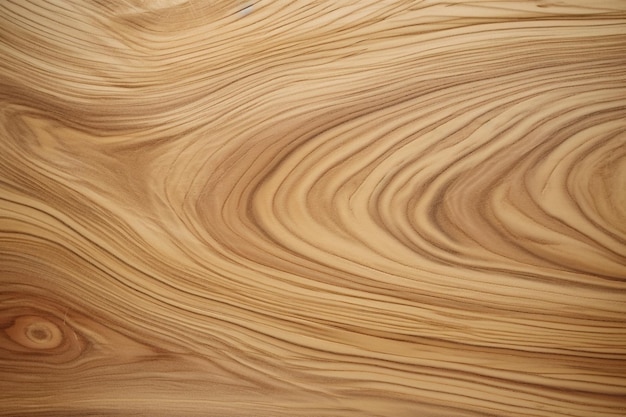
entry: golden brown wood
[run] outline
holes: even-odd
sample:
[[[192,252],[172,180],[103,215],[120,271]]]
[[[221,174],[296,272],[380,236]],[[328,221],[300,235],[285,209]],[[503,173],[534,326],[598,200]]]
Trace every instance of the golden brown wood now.
[[[472,416],[603,417],[626,415],[626,2],[619,0],[507,1],[182,1],[38,1],[2,0],[0,14],[0,416],[303,416],[468,417]]]

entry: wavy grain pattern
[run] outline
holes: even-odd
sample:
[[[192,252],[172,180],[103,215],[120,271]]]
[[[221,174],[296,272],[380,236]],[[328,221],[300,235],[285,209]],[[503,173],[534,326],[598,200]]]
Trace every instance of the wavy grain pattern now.
[[[437,417],[520,416],[618,417],[626,415],[626,3],[620,0],[510,1],[221,1],[4,1],[0,8],[0,416],[342,416]]]

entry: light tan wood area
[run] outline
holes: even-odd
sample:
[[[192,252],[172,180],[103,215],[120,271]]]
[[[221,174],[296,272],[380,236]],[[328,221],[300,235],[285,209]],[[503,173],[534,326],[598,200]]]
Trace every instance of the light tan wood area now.
[[[491,1],[335,0],[331,1],[1,0],[0,5],[0,416],[419,417],[622,417],[626,415],[626,2],[621,0]]]

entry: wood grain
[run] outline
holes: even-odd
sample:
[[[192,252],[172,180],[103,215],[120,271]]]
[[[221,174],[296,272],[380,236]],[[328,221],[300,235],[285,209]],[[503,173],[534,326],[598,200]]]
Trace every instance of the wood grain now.
[[[618,0],[510,1],[182,1],[1,1],[0,14],[0,416],[428,416],[618,417],[626,415],[626,2]]]

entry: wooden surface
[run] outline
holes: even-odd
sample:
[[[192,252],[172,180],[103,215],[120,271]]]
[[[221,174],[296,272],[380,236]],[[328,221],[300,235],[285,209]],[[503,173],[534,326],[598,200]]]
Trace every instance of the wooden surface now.
[[[29,416],[476,417],[480,416],[603,417],[626,415],[626,1],[616,0],[514,1],[267,1],[2,1],[0,9],[0,416]]]

